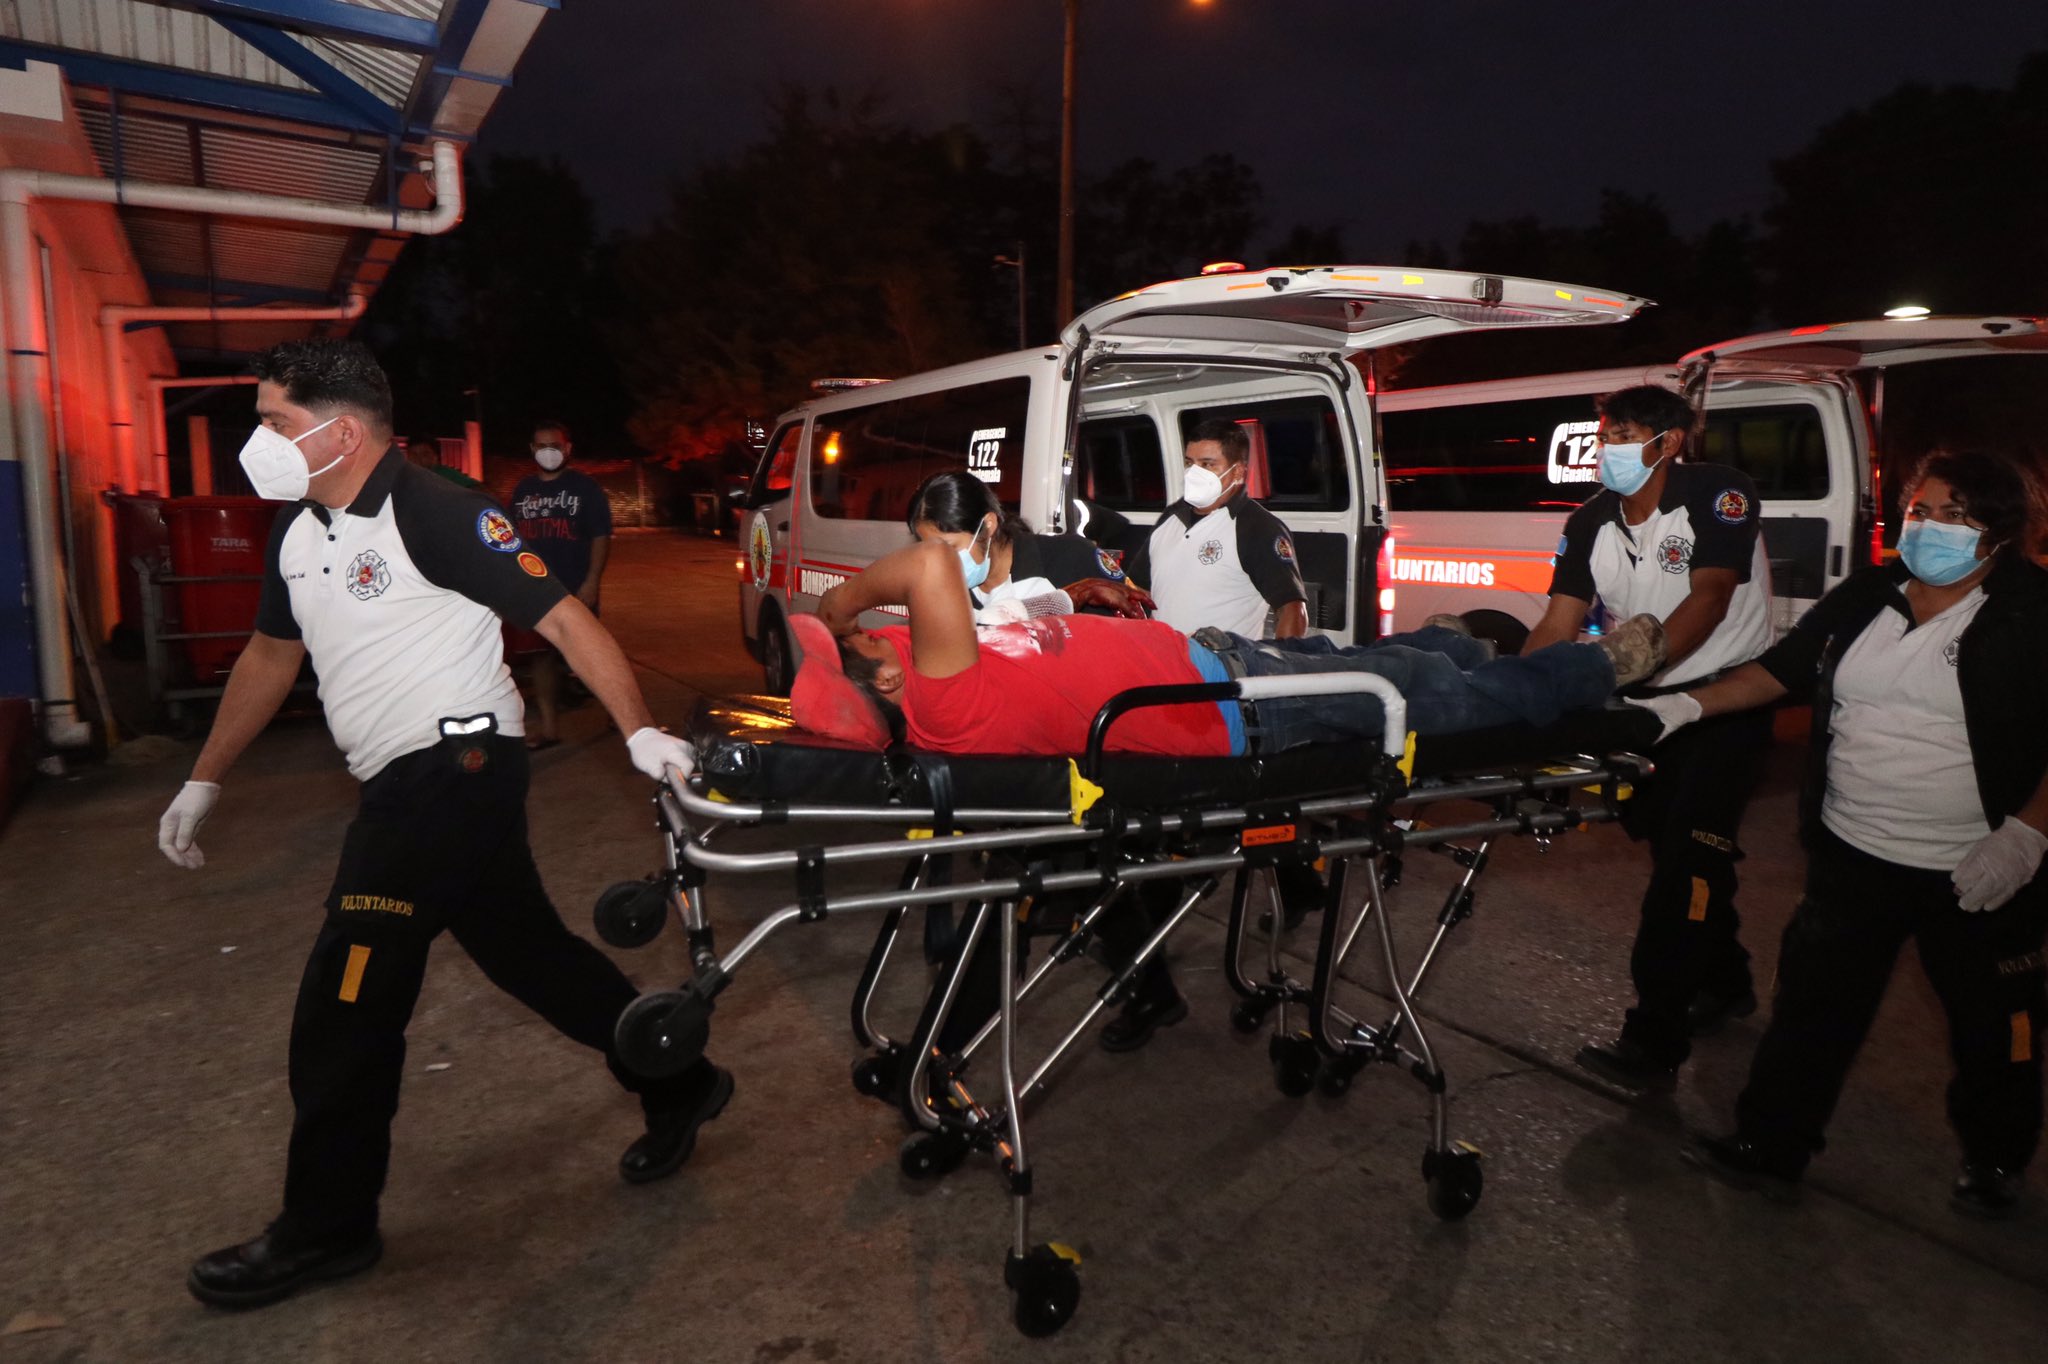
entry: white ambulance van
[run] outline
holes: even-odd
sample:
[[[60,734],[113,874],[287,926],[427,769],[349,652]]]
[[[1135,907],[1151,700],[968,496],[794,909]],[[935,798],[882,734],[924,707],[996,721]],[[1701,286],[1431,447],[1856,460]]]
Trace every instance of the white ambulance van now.
[[[1547,281],[1446,271],[1364,266],[1287,268],[1202,276],[1151,286],[1095,307],[1068,325],[1057,343],[811,400],[780,418],[741,505],[740,616],[747,646],[763,662],[765,690],[782,694],[790,681],[787,616],[814,609],[820,594],[908,539],[903,518],[913,489],[935,471],[965,469],[993,485],[1000,500],[1042,532],[1085,531],[1102,543],[1125,548],[1179,495],[1184,437],[1203,419],[1226,418],[1245,426],[1254,450],[1250,486],[1292,529],[1312,626],[1343,641],[1372,637],[1384,627],[1379,600],[1387,497],[1377,453],[1370,356],[1376,349],[1463,330],[1614,323],[1635,315],[1644,299]]]
[[[1854,322],[1757,334],[1694,351],[1669,368],[1613,369],[1385,392],[1378,396],[1389,515],[1388,577],[1395,629],[1411,629],[1439,611],[1461,614],[1481,633],[1513,650],[1545,610],[1553,555],[1567,514],[1598,489],[1595,397],[1620,388],[1651,382],[1683,390],[1701,410],[1692,457],[1741,468],[1755,480],[1762,502],[1762,531],[1772,572],[1773,625],[1782,634],[1816,598],[1882,553],[1876,438],[1886,368],[1920,361],[2048,351],[2042,320],[2012,317],[1930,317]]]

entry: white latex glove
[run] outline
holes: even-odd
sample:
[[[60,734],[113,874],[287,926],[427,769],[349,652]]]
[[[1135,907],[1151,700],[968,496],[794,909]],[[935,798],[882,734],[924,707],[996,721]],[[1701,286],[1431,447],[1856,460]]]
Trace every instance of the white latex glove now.
[[[197,832],[217,802],[220,790],[219,783],[187,781],[159,820],[158,847],[172,863],[186,869],[197,869],[205,864],[204,854],[195,841]]]
[[[1951,876],[1962,910],[1973,912],[1998,909],[2033,879],[2048,848],[2048,837],[2015,817],[2008,817],[1995,829],[1971,848]]]
[[[1660,744],[1678,729],[1700,718],[1703,710],[1700,704],[1690,693],[1678,692],[1647,698],[1623,698],[1627,703],[1650,711],[1658,717],[1662,726],[1658,739]]]
[[[686,780],[695,769],[695,753],[688,742],[655,727],[641,727],[626,740],[633,765],[642,773],[657,781],[666,781],[668,768],[679,770],[679,780]]]

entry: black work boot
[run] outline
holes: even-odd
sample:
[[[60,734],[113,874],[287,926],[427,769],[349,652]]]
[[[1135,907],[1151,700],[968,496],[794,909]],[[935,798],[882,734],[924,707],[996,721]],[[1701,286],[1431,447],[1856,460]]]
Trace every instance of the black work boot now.
[[[188,1290],[201,1302],[228,1309],[251,1309],[275,1303],[312,1284],[347,1277],[367,1270],[381,1258],[382,1242],[376,1230],[339,1240],[309,1241],[292,1236],[279,1219],[255,1239],[219,1250],[196,1261],[188,1274]]]
[[[1729,1021],[1747,1017],[1755,1013],[1759,1002],[1752,989],[1746,987],[1731,994],[1702,989],[1693,999],[1688,1009],[1688,1019],[1693,1037],[1703,1037],[1718,1033]]]
[[[1579,1066],[1611,1084],[1635,1091],[1667,1093],[1675,1089],[1678,1065],[1657,1060],[1642,1044],[1625,1035],[1609,1043],[1589,1043],[1581,1047],[1574,1059]]]
[[[1951,1208],[1964,1215],[1995,1220],[2011,1217],[2017,1211],[2022,1195],[2022,1171],[2008,1170],[1986,1163],[1966,1161],[1951,1189]]]
[[[1803,1169],[1793,1163],[1769,1155],[1755,1143],[1737,1134],[1724,1137],[1697,1137],[1679,1153],[1685,1162],[1733,1188],[1761,1193],[1768,1201],[1784,1204],[1796,1203],[1800,1200]]]
[[[708,1075],[683,1090],[673,1102],[647,1105],[647,1131],[627,1148],[618,1161],[622,1179],[631,1184],[653,1182],[676,1172],[691,1155],[699,1128],[720,1113],[732,1096],[734,1085],[732,1074],[707,1062],[703,1064]]]
[[[1161,999],[1140,995],[1125,1004],[1119,1015],[1105,1026],[1100,1035],[1100,1044],[1105,1051],[1126,1052],[1142,1048],[1159,1028],[1175,1025],[1187,1016],[1187,1003],[1177,992],[1168,997]]]

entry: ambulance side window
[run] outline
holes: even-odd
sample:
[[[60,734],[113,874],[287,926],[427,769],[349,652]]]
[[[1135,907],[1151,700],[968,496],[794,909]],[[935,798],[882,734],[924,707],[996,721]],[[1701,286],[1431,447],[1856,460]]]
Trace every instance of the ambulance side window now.
[[[788,495],[793,483],[803,424],[796,422],[780,428],[769,444],[757,469],[749,496],[749,505],[763,506]]]
[[[1591,394],[1402,410],[1381,409],[1382,455],[1386,471],[1389,504],[1400,511],[1553,511],[1573,509],[1598,490],[1597,420]]]
[[[999,502],[1013,510],[1018,504],[1024,436],[1029,411],[1031,380],[1020,376],[816,414],[808,469],[812,507],[827,518],[901,522],[915,489],[930,474],[964,468],[995,488]]]

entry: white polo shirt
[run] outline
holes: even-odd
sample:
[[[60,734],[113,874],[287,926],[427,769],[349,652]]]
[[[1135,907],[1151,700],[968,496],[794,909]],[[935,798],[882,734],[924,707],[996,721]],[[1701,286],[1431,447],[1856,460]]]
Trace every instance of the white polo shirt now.
[[[1665,620],[1691,592],[1690,572],[1697,567],[1737,569],[1739,582],[1722,621],[1694,652],[1648,679],[1648,685],[1666,687],[1687,683],[1751,660],[1769,646],[1769,566],[1760,535],[1759,504],[1752,480],[1737,469],[1711,464],[1673,463],[1656,511],[1641,525],[1627,526],[1621,496],[1605,488],[1570,515],[1557,550],[1550,593],[1596,601],[1614,624],[1644,612]]]
[[[1917,627],[1896,605],[1882,610],[1843,654],[1835,674],[1822,822],[1845,842],[1876,857],[1907,866],[1952,871],[1971,847],[1990,833],[1969,742],[1957,667],[1961,637],[1986,599],[1980,588]]]
[[[1251,639],[1272,638],[1277,609],[1306,598],[1291,538],[1283,522],[1260,503],[1240,493],[1204,517],[1182,500],[1171,505],[1126,568],[1132,580],[1149,591],[1158,606],[1156,616],[1184,633],[1211,626]]]
[[[353,502],[341,511],[306,502],[280,512],[271,534],[256,630],[275,638],[302,640],[310,655],[330,730],[358,780],[368,780],[393,759],[440,741],[439,720],[493,714],[500,734],[523,735],[523,703],[504,660],[499,616],[529,630],[567,594],[537,556],[523,546],[512,521],[485,496],[411,465],[394,449],[386,452]]]

